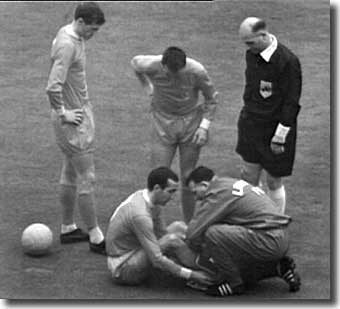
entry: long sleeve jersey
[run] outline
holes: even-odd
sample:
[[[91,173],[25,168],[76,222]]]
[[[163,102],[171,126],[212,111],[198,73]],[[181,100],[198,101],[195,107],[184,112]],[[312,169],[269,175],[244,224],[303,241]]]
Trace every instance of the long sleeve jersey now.
[[[171,273],[180,277],[181,266],[175,263],[164,255],[161,251],[158,240],[161,236],[165,234],[165,228],[160,216],[160,210],[157,205],[153,205],[149,202],[146,189],[138,191],[131,195],[123,202],[119,205],[111,217],[106,236],[106,248],[108,256],[115,257],[120,257],[130,252],[134,252],[141,249],[144,249],[153,266],[160,269]]]
[[[50,101],[52,108],[57,109],[64,105],[66,109],[70,109],[81,108],[88,100],[88,90],[86,81],[85,66],[86,62],[84,41],[74,32],[71,25],[68,25],[61,28],[58,32],[52,44],[51,57],[51,66],[46,90],[50,98]]]
[[[282,214],[277,211],[273,201],[258,187],[254,187],[245,181],[232,178],[216,178],[212,180],[203,200],[198,204],[194,215],[188,226],[187,235],[188,245],[195,249],[199,249],[203,241],[205,231],[213,224],[220,224],[239,225],[250,229],[259,230],[287,227],[291,220],[289,216]]]
[[[217,102],[216,98],[217,94],[211,79],[202,64],[190,58],[186,58],[186,66],[177,73],[176,77],[169,75],[164,69],[161,63],[162,55],[141,55],[133,57],[131,64],[136,72],[146,75],[153,84],[154,90],[151,105],[154,109],[165,113],[179,116],[183,116],[190,113],[199,107],[203,107],[204,114],[204,118],[211,121],[214,116]],[[199,94],[200,90],[205,99],[202,105],[199,101]]]
[[[277,48],[268,60],[268,62],[259,54],[254,54],[248,50],[246,54],[246,72],[245,70],[246,83],[243,97],[244,101],[243,111],[253,119],[265,122],[279,122],[284,125],[289,127],[295,124],[298,113],[300,109],[299,101],[301,93],[302,83],[302,77],[301,68],[299,60],[288,48],[277,42]]]
[[[71,24],[61,28],[58,32],[52,44],[51,57],[51,66],[46,89],[52,109],[52,118],[58,144],[63,151],[68,154],[72,154],[86,151],[89,152],[94,150],[95,127],[92,106],[89,100],[86,79],[85,67],[86,61],[84,40],[77,35],[74,31]],[[55,112],[63,107],[66,109],[83,109],[83,122],[78,126],[61,121]]]

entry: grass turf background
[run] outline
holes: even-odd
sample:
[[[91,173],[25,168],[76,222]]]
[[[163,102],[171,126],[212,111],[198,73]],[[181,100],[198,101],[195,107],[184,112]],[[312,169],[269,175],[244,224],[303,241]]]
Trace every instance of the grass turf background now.
[[[299,116],[298,142],[294,174],[285,180],[288,200],[287,211],[294,219],[290,228],[291,242],[291,255],[296,259],[303,281],[302,291],[295,294],[288,293],[286,287],[281,281],[274,279],[264,281],[236,300],[246,301],[277,299],[329,299],[331,295],[331,282],[330,135],[330,37],[329,2],[325,1],[232,1],[200,2],[102,2],[107,21],[98,34],[87,43],[87,76],[90,96],[95,108],[97,132],[96,169],[97,179],[96,192],[99,223],[105,229],[108,215],[127,195],[145,185],[149,159],[149,104],[128,63],[135,54],[159,54],[169,45],[183,46],[189,56],[203,63],[210,74],[220,94],[220,104],[211,131],[209,145],[204,148],[199,163],[210,166],[222,175],[238,176],[241,161],[235,153],[237,116],[241,107],[244,82],[244,48],[237,35],[239,23],[247,16],[261,16],[267,20],[270,31],[299,56],[303,71],[302,109]],[[0,165],[1,205],[0,238],[3,244],[0,250],[0,297],[15,299],[152,299],[213,300],[197,292],[184,288],[183,282],[158,274],[145,286],[133,288],[112,285],[107,271],[105,258],[89,253],[87,245],[61,246],[58,241],[60,218],[57,190],[62,157],[54,141],[45,89],[48,74],[50,46],[58,28],[71,21],[76,2],[0,2],[0,22],[2,37],[0,48],[2,52],[1,63]],[[44,222],[50,226],[55,236],[53,255],[39,259],[32,259],[21,254],[20,239],[22,230],[31,222]],[[164,213],[169,222],[181,216],[177,198]],[[172,168],[178,171],[176,160]]]

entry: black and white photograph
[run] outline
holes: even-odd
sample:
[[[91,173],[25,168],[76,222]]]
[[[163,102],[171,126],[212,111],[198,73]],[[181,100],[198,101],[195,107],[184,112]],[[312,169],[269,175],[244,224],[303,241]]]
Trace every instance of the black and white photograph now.
[[[268,302],[292,305],[310,301],[328,305],[334,303],[336,274],[333,230],[336,219],[334,192],[335,168],[332,164],[335,110],[334,78],[336,69],[333,41],[336,10],[327,0],[227,0],[223,1],[38,1],[0,2],[1,61],[0,168],[1,191],[0,236],[0,296],[6,308],[39,300],[51,305],[55,301],[87,302],[111,301],[140,303],[154,301],[164,305],[172,301],[226,305],[238,303],[253,304]]]

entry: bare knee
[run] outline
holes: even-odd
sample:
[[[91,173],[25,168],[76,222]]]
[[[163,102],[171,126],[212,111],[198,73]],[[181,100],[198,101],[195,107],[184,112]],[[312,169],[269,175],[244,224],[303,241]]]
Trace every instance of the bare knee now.
[[[137,285],[141,285],[148,277],[150,272],[149,267],[145,268],[138,268],[140,269],[130,268],[132,269],[127,268],[118,276],[112,276],[114,283],[122,285],[133,285],[131,286]]]
[[[114,270],[110,269],[112,273],[112,278],[115,283],[123,285],[140,285],[146,280],[150,273],[151,265],[148,258],[146,254],[143,250],[140,250],[129,259],[116,269]]]
[[[180,249],[187,245],[186,244],[183,237],[181,235],[174,233],[168,233],[161,238],[159,242],[161,250],[164,253],[171,254],[179,249]]]
[[[182,221],[174,221],[166,229],[168,233],[172,233],[177,235],[183,238],[184,238],[186,233],[187,227],[186,223]]]
[[[79,194],[89,194],[93,192],[94,190],[95,179],[95,175],[94,171],[89,171],[79,177]]]

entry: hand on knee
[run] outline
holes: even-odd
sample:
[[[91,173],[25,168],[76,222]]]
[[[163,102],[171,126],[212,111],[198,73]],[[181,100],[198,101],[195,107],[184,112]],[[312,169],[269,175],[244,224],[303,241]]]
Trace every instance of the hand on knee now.
[[[170,233],[165,235],[159,240],[160,247],[163,253],[169,253],[169,251],[173,251],[186,245],[182,237],[179,235],[175,233]]]
[[[179,237],[183,239],[185,238],[186,230],[187,230],[187,226],[185,222],[181,221],[174,221],[166,229],[168,233],[171,233],[175,234]]]

